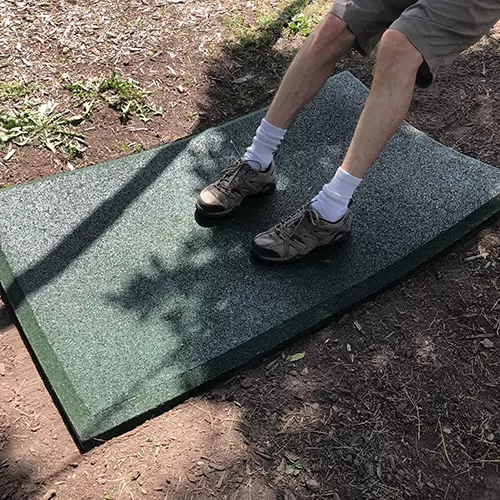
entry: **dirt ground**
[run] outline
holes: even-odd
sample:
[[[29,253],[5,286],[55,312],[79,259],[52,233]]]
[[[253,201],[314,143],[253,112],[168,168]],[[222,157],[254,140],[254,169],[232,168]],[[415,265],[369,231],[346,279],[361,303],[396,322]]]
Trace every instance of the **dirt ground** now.
[[[498,500],[500,496],[500,223],[496,223],[422,272],[309,337],[247,369],[237,376],[83,455],[79,453],[37,371],[5,305],[0,304],[0,499],[6,499],[255,499],[291,499],[378,500],[385,499]],[[57,100],[61,107],[75,105],[60,83],[62,74],[85,78],[115,71],[140,83],[165,113],[145,124],[135,118],[123,123],[114,111],[103,106],[82,125],[87,149],[79,159],[33,147],[19,147],[9,158],[0,150],[0,185],[19,183],[127,154],[134,145],[147,148],[199,131],[268,104],[286,67],[303,38],[282,30],[283,4],[229,0],[179,3],[114,0],[29,2],[0,0],[0,69],[5,80],[20,79],[35,83],[39,97]],[[445,144],[494,165],[500,165],[500,30],[500,25],[440,75],[431,89],[416,91],[408,119],[414,125]],[[373,61],[352,53],[341,62],[338,69],[349,69],[369,86]],[[258,26],[249,32],[255,40],[241,48],[247,25]],[[302,352],[306,355],[296,362],[286,361],[286,355]],[[289,6],[292,12],[306,4],[297,1]],[[272,13],[263,23],[262,10]]]

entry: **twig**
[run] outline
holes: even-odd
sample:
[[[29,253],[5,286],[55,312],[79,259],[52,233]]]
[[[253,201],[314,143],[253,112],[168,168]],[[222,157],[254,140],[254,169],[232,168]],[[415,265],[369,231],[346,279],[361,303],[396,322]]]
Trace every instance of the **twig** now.
[[[452,468],[455,469],[455,468],[449,457],[445,441],[444,436],[442,429],[441,423],[439,420],[439,426],[441,435],[442,443],[443,448],[445,456],[446,456],[447,460]]]

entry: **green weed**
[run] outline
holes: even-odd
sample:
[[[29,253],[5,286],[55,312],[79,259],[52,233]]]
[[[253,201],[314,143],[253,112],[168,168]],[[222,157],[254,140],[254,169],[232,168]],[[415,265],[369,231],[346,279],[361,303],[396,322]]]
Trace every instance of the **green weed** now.
[[[15,107],[7,111],[0,111],[0,149],[10,142],[19,146],[32,145],[45,147],[54,153],[60,151],[72,157],[81,154],[85,149],[82,135],[74,131],[69,127],[79,124],[87,118],[82,114],[66,118],[67,112],[56,112],[57,103],[50,101],[45,103],[27,102],[21,107]]]
[[[0,83],[0,100],[18,101],[31,94],[37,88],[33,84],[20,81],[11,81],[13,82]]]
[[[130,143],[126,143],[121,146],[120,150],[123,152],[132,153],[136,153],[141,151],[144,149],[144,145],[142,143],[132,142]]]
[[[107,105],[118,112],[122,120],[125,121],[131,117],[136,116],[144,122],[149,121],[153,115],[163,115],[162,109],[157,107],[149,101],[148,97],[150,93],[141,89],[137,83],[131,79],[126,80],[120,79],[114,71],[110,77],[92,78],[83,83],[75,82],[70,82],[65,85],[65,88],[71,91],[81,106],[88,110],[93,109],[100,101],[104,101]]]
[[[287,26],[288,30],[291,35],[299,34],[305,37],[309,36],[318,22],[320,21],[316,16],[308,15],[301,13],[293,16]]]

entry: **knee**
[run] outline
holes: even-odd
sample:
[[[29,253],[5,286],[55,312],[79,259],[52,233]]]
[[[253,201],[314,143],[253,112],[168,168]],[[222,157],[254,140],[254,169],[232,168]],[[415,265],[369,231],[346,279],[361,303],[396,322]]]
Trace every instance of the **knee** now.
[[[388,73],[395,72],[399,74],[406,73],[410,75],[415,75],[418,69],[423,62],[423,58],[421,54],[402,32],[394,29],[388,29],[382,37],[378,52],[376,65],[381,72]]]
[[[312,39],[311,49],[323,53],[323,54],[328,53],[337,54],[346,52],[353,44],[355,38],[343,20],[333,14],[328,13],[316,29],[310,36]]]

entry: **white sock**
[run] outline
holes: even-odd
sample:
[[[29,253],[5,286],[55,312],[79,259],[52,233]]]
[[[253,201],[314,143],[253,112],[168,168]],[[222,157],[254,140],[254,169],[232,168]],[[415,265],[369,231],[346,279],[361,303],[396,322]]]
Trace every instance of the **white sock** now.
[[[339,167],[330,183],[324,185],[322,191],[312,200],[312,207],[319,212],[321,218],[330,222],[336,222],[342,218],[346,212],[349,203],[355,190],[362,180],[353,176]]]
[[[262,119],[261,123],[257,130],[251,146],[246,151],[243,158],[253,169],[262,171],[266,170],[273,160],[273,155],[277,150],[287,131],[271,124],[264,119]]]

